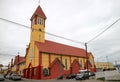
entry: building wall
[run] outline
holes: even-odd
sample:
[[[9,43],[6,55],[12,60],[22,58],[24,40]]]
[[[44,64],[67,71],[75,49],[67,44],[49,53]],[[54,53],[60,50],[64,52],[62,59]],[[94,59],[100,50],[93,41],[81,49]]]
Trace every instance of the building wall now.
[[[22,76],[23,76],[23,72],[25,68],[25,62],[23,62],[19,64],[19,70],[18,74]]]
[[[94,58],[92,54],[93,53],[89,53],[92,55],[89,55],[89,60],[92,65],[93,68],[95,64],[94,62]]]
[[[61,61],[60,55],[54,54],[50,54],[51,56],[51,62],[50,63],[54,61],[56,59],[54,58],[59,58]]]
[[[79,62],[81,66],[81,69],[84,69],[84,60],[83,62],[84,58],[80,57],[79,58]]]
[[[32,26],[33,31],[32,29],[31,32],[31,41],[36,41],[43,42],[44,44],[45,40],[44,29],[45,27],[44,26],[39,24],[36,24]]]
[[[45,53],[42,53],[42,64],[43,68],[48,68],[49,66],[49,54]]]
[[[30,44],[30,48],[29,46],[28,52],[25,59],[26,59],[25,69],[26,68],[28,68],[30,63],[31,63],[32,67],[35,67],[39,65],[39,53],[38,49],[34,44],[34,42],[31,42]]]
[[[95,64],[97,69],[98,68],[102,68],[102,70],[110,68],[110,69],[114,68],[114,66],[112,62],[96,62]]]
[[[16,72],[16,70],[17,66],[15,65],[11,68],[11,72]]]
[[[52,63],[56,58],[60,58],[58,59],[62,60],[63,65],[67,67],[67,71],[68,70],[70,70],[70,64],[74,61],[72,60],[78,59],[79,61],[79,63],[81,63],[81,69],[84,69],[84,61],[83,60],[85,59],[81,57],[70,56],[68,56],[56,54],[42,53],[42,64],[43,68],[48,68],[49,66],[49,55],[51,55],[51,57],[50,61],[51,59],[50,63]],[[66,62],[67,59],[67,66],[66,66],[65,62]],[[71,57],[71,61],[70,62],[70,57]],[[65,67],[64,70],[66,69]],[[60,57],[61,55],[61,59]],[[81,61],[82,61],[82,62],[81,62]]]

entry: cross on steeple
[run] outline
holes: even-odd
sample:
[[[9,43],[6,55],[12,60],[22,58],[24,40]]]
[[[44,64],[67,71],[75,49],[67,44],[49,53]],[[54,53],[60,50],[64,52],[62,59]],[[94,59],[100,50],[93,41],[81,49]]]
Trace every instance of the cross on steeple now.
[[[38,3],[38,5],[40,5],[40,1],[42,0],[39,0]]]

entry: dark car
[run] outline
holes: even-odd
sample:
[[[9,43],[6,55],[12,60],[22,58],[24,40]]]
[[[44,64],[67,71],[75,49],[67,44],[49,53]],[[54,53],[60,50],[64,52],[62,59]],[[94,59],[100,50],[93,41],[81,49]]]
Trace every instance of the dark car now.
[[[1,73],[0,75],[0,81],[4,81],[5,80],[3,75]]]
[[[77,76],[74,74],[70,74],[65,78],[68,79],[73,79]]]
[[[83,70],[81,71],[76,75],[75,79],[78,80],[82,80],[89,79],[89,75],[90,77],[89,72],[90,71]]]
[[[59,75],[57,79],[59,80],[64,78],[63,77],[62,75],[61,75]]]
[[[95,76],[95,73],[94,72],[90,72],[89,75],[90,76]]]
[[[82,80],[89,79],[89,74],[85,74],[81,73],[82,74],[77,74],[75,78],[77,80]]]

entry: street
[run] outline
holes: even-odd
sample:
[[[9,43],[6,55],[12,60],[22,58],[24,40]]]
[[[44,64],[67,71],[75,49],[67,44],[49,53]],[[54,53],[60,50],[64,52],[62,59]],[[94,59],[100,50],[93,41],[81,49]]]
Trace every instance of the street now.
[[[84,80],[80,81],[80,80],[77,81],[73,79],[69,79],[57,80],[53,79],[49,80],[35,80],[27,79],[23,79],[19,81],[15,81],[16,82],[120,82],[120,81],[102,81],[94,79]],[[0,81],[1,82],[14,82],[13,80],[5,79],[5,81]]]

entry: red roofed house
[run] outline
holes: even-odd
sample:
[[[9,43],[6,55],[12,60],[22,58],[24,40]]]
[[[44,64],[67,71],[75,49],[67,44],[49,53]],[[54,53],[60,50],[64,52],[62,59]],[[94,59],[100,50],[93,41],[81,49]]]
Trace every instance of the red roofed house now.
[[[86,69],[87,64],[85,63],[88,63],[88,70],[93,71],[95,71],[94,57],[93,56],[91,53],[88,53],[88,62],[86,62],[86,51],[83,49],[59,43],[53,42],[54,41],[45,40],[45,23],[46,17],[43,11],[39,5],[36,10],[32,16],[31,19],[31,36],[29,45],[27,49],[26,50],[25,61],[27,62],[25,63],[24,76],[25,78],[36,79],[51,79],[56,78],[60,75],[66,76],[66,75],[74,73],[74,74],[78,73],[78,71],[82,69]]]
[[[14,72],[20,75],[22,74],[19,73],[20,69],[20,62],[26,59],[24,58],[26,57],[23,57],[19,55],[15,56],[14,62],[11,69],[11,72]],[[23,70],[24,70],[24,69],[23,68]]]

